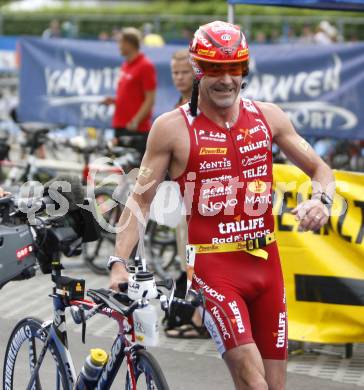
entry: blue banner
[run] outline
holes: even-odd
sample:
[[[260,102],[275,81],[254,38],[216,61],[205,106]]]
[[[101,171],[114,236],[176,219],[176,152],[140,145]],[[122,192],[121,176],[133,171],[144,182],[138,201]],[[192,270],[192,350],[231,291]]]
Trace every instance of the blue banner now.
[[[359,43],[328,45],[256,45],[251,47],[250,74],[243,95],[252,99],[277,103],[288,113],[297,130],[303,135],[310,136],[359,139],[364,139],[364,44]],[[82,126],[109,127],[113,112],[111,107],[101,105],[100,101],[106,96],[114,95],[122,59],[116,43],[110,42],[58,39],[44,40],[37,38],[22,38],[20,42],[21,54],[20,85],[20,119],[28,121],[37,121]],[[168,45],[161,48],[144,48],[143,50],[156,66],[158,74],[158,88],[154,117],[170,110],[178,99],[178,95],[172,83],[170,72],[170,60],[173,52],[182,47]]]
[[[7,36],[0,36],[0,73],[4,71],[7,72],[14,72],[17,70],[16,53],[16,47],[17,37]]]
[[[298,132],[307,136],[359,139],[364,139],[364,44],[359,42],[354,44],[312,45],[258,45],[251,47],[250,73],[247,86],[243,95],[254,100],[277,103],[288,114]]]
[[[122,61],[116,42],[110,42],[63,39],[46,39],[26,37],[19,40],[21,62],[20,73],[20,97],[19,116],[22,121],[34,121],[81,126],[91,126],[99,128],[110,128],[114,107],[99,104],[107,96],[114,96]],[[173,108],[178,99],[178,93],[173,87],[170,71],[170,60],[173,52],[182,47],[170,45],[162,48],[143,48],[143,52],[149,57],[156,66],[158,80],[157,101],[154,112],[155,117]]]

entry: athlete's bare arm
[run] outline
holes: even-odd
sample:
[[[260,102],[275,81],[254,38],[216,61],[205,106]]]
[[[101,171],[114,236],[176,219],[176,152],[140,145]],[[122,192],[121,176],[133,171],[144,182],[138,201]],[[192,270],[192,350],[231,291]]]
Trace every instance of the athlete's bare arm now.
[[[301,169],[311,178],[313,185],[313,192],[324,192],[332,198],[335,192],[335,181],[333,173],[329,166],[316,154],[312,148],[295,130],[287,115],[275,104],[258,102],[258,105],[265,116],[273,134],[273,140],[281,149],[289,159],[292,162]],[[328,216],[327,209],[319,200],[302,202],[293,212],[300,221],[301,228],[305,230],[315,230],[319,228],[327,222]]]
[[[142,161],[136,185],[134,191],[129,198],[119,221],[120,232],[118,233],[116,238],[115,255],[124,259],[128,259],[139,238],[138,229],[138,219],[142,222],[148,212],[158,186],[165,178],[167,171],[175,165],[178,158],[178,153],[176,153],[179,137],[178,130],[185,130],[178,128],[178,124],[184,126],[183,117],[176,109],[159,117],[154,123],[149,135],[145,154]],[[119,283],[127,280],[128,275],[124,266],[120,263],[115,263],[112,267],[110,285],[111,288],[117,290]]]

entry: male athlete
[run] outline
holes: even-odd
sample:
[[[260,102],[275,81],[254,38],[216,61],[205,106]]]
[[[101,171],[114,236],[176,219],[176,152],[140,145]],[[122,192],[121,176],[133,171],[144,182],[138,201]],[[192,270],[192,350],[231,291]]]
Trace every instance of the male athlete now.
[[[157,187],[168,171],[170,176],[180,184],[186,207],[189,227],[188,264],[195,267],[191,288],[204,290],[206,301],[205,323],[231,373],[236,389],[283,390],[285,386],[287,347],[287,320],[284,289],[279,256],[275,240],[272,210],[272,142],[276,143],[291,161],[304,171],[315,183],[312,199],[303,202],[293,211],[302,230],[317,230],[328,221],[328,210],[334,194],[334,178],[331,170],[296,132],[286,114],[277,105],[241,99],[240,92],[243,79],[248,73],[249,58],[247,42],[239,27],[228,23],[217,21],[200,27],[196,32],[190,46],[190,56],[194,69],[196,80],[191,102],[159,117],[152,127],[136,187],[120,220],[120,224],[127,227],[117,236],[115,254],[108,262],[111,272],[110,286],[116,290],[119,283],[127,278],[125,263],[138,239],[136,210],[147,213]]]

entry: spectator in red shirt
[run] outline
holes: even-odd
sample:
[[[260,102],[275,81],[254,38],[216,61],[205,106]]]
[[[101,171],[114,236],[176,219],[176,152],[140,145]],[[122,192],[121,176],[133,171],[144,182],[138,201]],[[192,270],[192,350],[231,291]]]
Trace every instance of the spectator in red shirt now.
[[[138,140],[134,145],[144,153],[147,135],[151,126],[152,109],[154,104],[157,84],[155,67],[151,62],[140,50],[140,46],[142,39],[141,31],[133,27],[123,28],[119,41],[120,54],[125,58],[120,71],[120,79],[118,84],[115,98],[111,97],[106,98],[103,102],[105,104],[115,104],[115,111],[112,123],[115,130],[116,144],[123,144],[123,136],[132,136]]]

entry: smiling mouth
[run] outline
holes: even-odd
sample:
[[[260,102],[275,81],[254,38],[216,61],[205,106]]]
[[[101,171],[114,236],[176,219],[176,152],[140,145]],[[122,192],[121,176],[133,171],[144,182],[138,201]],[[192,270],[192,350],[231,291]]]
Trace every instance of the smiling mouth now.
[[[213,88],[213,91],[220,94],[227,94],[231,93],[235,91],[235,88],[231,87],[233,88]]]

